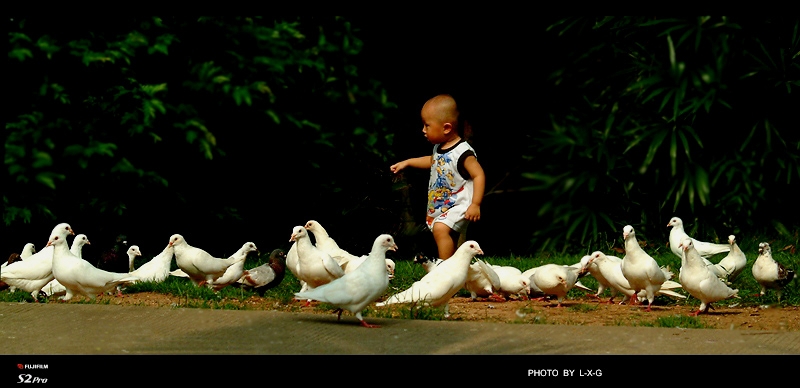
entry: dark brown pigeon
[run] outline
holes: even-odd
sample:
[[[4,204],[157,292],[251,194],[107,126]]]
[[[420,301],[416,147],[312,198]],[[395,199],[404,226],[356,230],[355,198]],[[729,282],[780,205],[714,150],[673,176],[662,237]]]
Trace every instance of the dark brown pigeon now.
[[[261,297],[268,290],[277,286],[281,283],[284,277],[286,265],[286,253],[281,249],[276,249],[271,252],[268,262],[262,265],[245,271],[239,282],[243,288],[255,290]]]

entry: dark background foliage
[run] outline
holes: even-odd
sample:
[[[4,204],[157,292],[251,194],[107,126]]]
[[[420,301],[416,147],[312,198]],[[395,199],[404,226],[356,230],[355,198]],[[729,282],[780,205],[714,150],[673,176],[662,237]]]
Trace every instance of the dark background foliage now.
[[[454,93],[474,128],[473,142],[488,179],[481,221],[470,226],[469,237],[479,241],[488,255],[534,254],[542,250],[582,251],[606,248],[631,223],[648,239],[665,240],[668,218],[681,215],[691,233],[706,239],[736,233],[795,234],[798,168],[798,20],[790,17],[508,17],[498,20],[482,14],[462,18],[448,28],[433,28],[411,18],[293,17],[122,17],[108,20],[44,17],[14,17],[9,24],[10,99],[7,103],[4,182],[4,251],[16,252],[28,241],[41,248],[55,223],[65,221],[90,238],[97,253],[120,232],[149,254],[159,253],[173,232],[219,256],[230,254],[245,241],[254,241],[264,251],[287,246],[291,228],[315,218],[344,246],[365,253],[377,233],[394,233],[408,258],[418,251],[434,252],[433,241],[422,225],[427,171],[415,169],[394,177],[387,168],[396,161],[429,153],[432,148],[422,136],[418,111],[426,99],[440,92]]]

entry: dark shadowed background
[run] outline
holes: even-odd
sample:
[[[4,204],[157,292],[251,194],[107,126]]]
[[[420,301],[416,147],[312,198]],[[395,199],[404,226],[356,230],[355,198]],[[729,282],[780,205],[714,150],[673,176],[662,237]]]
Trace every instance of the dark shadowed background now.
[[[708,240],[725,239],[729,233],[797,236],[797,208],[792,206],[800,179],[800,144],[796,111],[800,81],[798,19],[780,16],[746,17],[695,16],[683,17],[535,17],[511,13],[461,16],[444,22],[402,16],[249,18],[135,17],[106,18],[12,17],[9,24],[10,96],[7,103],[3,251],[18,252],[27,241],[41,248],[57,222],[67,222],[93,242],[83,250],[90,257],[109,247],[121,232],[147,256],[158,254],[174,233],[220,257],[230,255],[246,241],[255,242],[262,252],[288,246],[292,228],[314,218],[347,250],[364,255],[378,233],[394,233],[400,249],[396,256],[409,259],[417,252],[434,254],[436,246],[423,224],[428,171],[410,169],[395,177],[388,167],[397,160],[429,154],[433,148],[422,135],[419,111],[425,100],[438,93],[453,93],[474,129],[473,144],[488,179],[481,219],[468,230],[489,256],[534,255],[541,250],[587,252],[620,243],[622,225],[633,224],[643,239],[665,242],[671,216],[682,216],[690,234]]]

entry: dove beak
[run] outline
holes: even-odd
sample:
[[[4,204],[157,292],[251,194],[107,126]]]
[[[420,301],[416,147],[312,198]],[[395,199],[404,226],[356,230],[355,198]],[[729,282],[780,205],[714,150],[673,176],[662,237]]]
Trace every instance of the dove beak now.
[[[70,226],[69,231],[71,235],[75,235],[75,234],[72,228]]]

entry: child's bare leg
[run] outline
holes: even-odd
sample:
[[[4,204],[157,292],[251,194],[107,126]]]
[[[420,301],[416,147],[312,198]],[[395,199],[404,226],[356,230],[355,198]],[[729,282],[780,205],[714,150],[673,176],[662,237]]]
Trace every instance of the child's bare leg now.
[[[445,224],[438,222],[434,224],[432,232],[438,249],[439,257],[444,260],[450,258],[455,253],[456,247],[460,234],[452,230]]]

